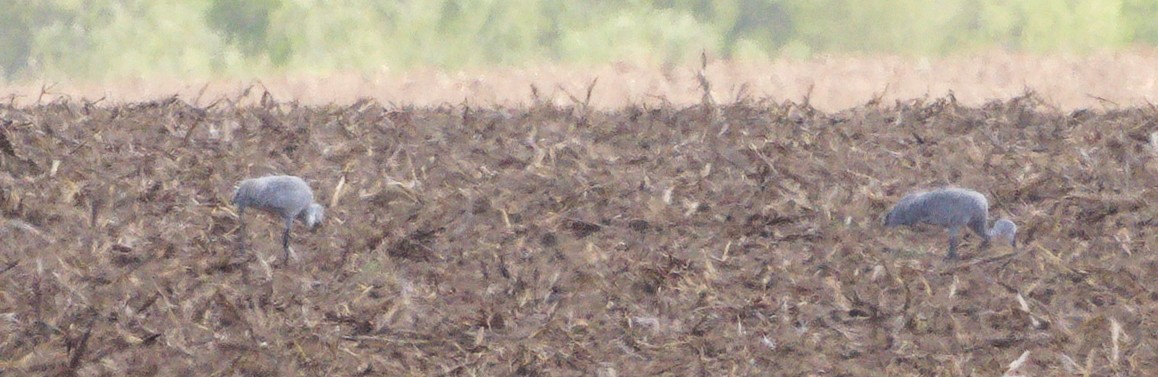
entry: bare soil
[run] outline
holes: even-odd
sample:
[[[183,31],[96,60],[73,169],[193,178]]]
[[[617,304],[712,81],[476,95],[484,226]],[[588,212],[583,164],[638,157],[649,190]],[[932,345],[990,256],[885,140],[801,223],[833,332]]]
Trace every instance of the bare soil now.
[[[1152,107],[1062,112],[1035,94],[970,107],[951,97],[873,102],[842,111],[820,111],[810,104],[745,97],[694,104],[629,104],[610,111],[589,105],[581,87],[568,106],[544,98],[519,106],[396,106],[368,100],[344,105],[304,105],[266,93],[193,105],[179,98],[116,104],[62,98],[38,105],[0,105],[0,373],[22,375],[587,375],[610,376],[669,375],[999,375],[1010,370],[1028,375],[1141,375],[1158,368],[1158,259],[1153,252],[1158,242],[1158,110]],[[979,249],[976,235],[966,235],[960,262],[944,261],[947,236],[937,229],[882,229],[880,219],[890,205],[910,190],[948,184],[974,188],[990,196],[993,216],[1011,216],[1020,226],[1020,246]],[[248,250],[239,249],[238,219],[228,200],[237,180],[272,173],[298,174],[310,181],[328,216],[324,226],[313,234],[297,224],[292,242],[298,259],[282,267],[278,220],[266,215],[249,215]]]
[[[952,95],[963,105],[977,107],[993,100],[1007,100],[1035,90],[1045,105],[1066,112],[1082,109],[1121,109],[1158,103],[1158,49],[1138,48],[1125,51],[1066,56],[1062,55],[1045,56],[997,51],[985,51],[941,58],[894,56],[824,56],[806,60],[788,59],[760,62],[731,62],[708,57],[707,64],[669,65],[627,62],[595,66],[548,64],[514,67],[471,68],[450,72],[432,69],[395,69],[384,67],[378,71],[334,73],[320,76],[289,73],[251,78],[213,79],[190,77],[116,79],[100,82],[48,79],[15,83],[0,83],[0,101],[30,106],[63,96],[110,105],[142,102],[177,95],[195,106],[205,106],[218,98],[233,97],[255,85],[281,99],[292,99],[306,105],[350,104],[365,97],[387,105],[430,107],[465,104],[478,107],[526,107],[540,100],[571,107],[593,81],[596,85],[589,106],[608,112],[635,105],[688,107],[701,102],[698,78],[701,70],[713,85],[711,92],[716,100],[727,102],[746,96],[784,101],[807,102],[821,111],[836,112],[863,105],[876,98],[889,103],[917,98],[934,99]]]

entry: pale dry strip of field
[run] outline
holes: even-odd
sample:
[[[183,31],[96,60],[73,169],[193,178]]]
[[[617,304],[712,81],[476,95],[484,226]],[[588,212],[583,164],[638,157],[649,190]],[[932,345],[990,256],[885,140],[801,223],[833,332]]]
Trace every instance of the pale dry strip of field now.
[[[1063,110],[1147,105],[1158,95],[1158,55],[1152,50],[1135,49],[1125,52],[1096,54],[1088,56],[1036,56],[1003,52],[990,52],[950,58],[884,57],[826,57],[804,60],[734,63],[709,58],[706,76],[714,84],[713,95],[717,101],[728,101],[745,92],[758,98],[800,101],[809,95],[812,106],[825,111],[835,111],[857,106],[877,97],[887,101],[944,96],[952,92],[963,105],[976,106],[995,99],[1008,99],[1033,89],[1049,104]],[[76,99],[104,99],[114,102],[134,102],[176,95],[200,106],[222,97],[233,97],[258,82],[277,99],[292,99],[307,104],[351,103],[360,98],[372,98],[380,102],[421,106],[467,103],[477,106],[501,105],[514,106],[533,103],[532,84],[539,90],[540,98],[568,105],[597,78],[591,105],[602,109],[616,109],[634,103],[655,103],[667,101],[680,106],[699,103],[701,99],[697,77],[701,65],[662,67],[620,63],[597,67],[550,65],[516,68],[474,69],[456,72],[429,70],[398,71],[387,68],[368,74],[349,73],[324,76],[273,75],[256,79],[205,80],[177,78],[129,80],[99,83],[42,82],[0,85],[0,95],[9,97],[19,104],[32,104],[64,95]]]

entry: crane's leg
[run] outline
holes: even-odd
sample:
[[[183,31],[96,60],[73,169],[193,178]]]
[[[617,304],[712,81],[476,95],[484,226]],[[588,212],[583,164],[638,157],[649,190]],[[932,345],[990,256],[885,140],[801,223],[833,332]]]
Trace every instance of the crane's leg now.
[[[239,207],[238,213],[239,229],[238,238],[238,242],[239,252],[243,255],[246,251],[246,227],[244,219],[244,215],[245,207]]]
[[[283,247],[285,254],[285,258],[284,263],[288,266],[289,260],[289,249],[290,233],[293,223],[293,218],[287,219],[283,236]]]
[[[948,228],[949,237],[950,241],[949,251],[946,259],[951,260],[957,259],[957,249],[959,241],[959,227],[953,226]]]
[[[988,233],[986,216],[977,216],[968,222],[968,227],[983,240],[978,248],[983,251],[989,247],[990,242],[990,238]]]

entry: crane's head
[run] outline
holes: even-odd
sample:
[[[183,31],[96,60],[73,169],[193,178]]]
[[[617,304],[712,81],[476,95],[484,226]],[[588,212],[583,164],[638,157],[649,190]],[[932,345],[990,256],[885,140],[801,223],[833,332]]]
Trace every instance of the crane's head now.
[[[1011,246],[1016,247],[1016,238],[1017,226],[1010,220],[1006,218],[1002,218],[994,223],[993,227],[989,230],[989,235],[991,238],[998,237],[1009,240]]]
[[[235,185],[233,195],[230,202],[234,205],[242,208],[252,206],[257,200],[256,195],[262,190],[261,182],[253,179],[245,179]]]
[[[246,185],[241,184],[234,186],[233,194],[230,201],[233,205],[238,206],[245,204],[246,203],[242,203],[243,199],[242,191],[245,186]]]
[[[887,227],[890,227],[898,225],[894,219],[893,218],[893,212],[895,212],[896,211],[891,211],[885,215],[883,221],[883,225]]]
[[[324,207],[317,203],[311,203],[302,214],[302,218],[306,225],[311,228],[314,228],[320,224],[324,219]]]

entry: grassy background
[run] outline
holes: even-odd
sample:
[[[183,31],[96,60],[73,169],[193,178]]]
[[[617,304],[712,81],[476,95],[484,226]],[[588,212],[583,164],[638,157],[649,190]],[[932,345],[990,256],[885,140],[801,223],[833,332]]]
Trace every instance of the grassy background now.
[[[69,80],[101,80],[160,77],[248,77],[272,74],[312,74],[340,72],[374,72],[420,68],[520,67],[551,63],[590,65],[619,61],[660,65],[685,63],[702,52],[742,61],[757,61],[780,57],[805,58],[821,53],[943,56],[996,48],[1031,53],[1084,53],[1158,43],[1158,25],[1148,22],[1158,16],[1158,2],[1138,0],[1022,1],[952,0],[933,3],[910,0],[726,0],[602,1],[574,2],[559,0],[438,0],[385,2],[354,0],[331,2],[271,0],[153,1],[102,0],[94,1],[58,0],[27,2],[0,0],[0,71],[6,81]]]

